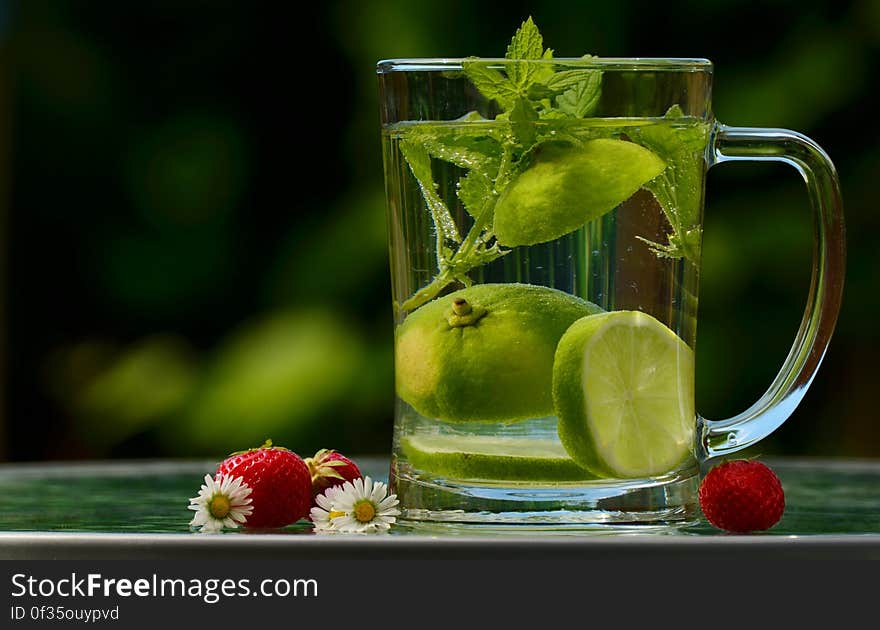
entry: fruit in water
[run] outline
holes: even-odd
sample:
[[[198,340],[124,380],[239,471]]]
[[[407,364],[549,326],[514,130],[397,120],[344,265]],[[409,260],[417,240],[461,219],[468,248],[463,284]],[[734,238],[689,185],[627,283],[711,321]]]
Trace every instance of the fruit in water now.
[[[547,242],[564,235],[605,214],[630,197],[643,185],[661,173],[666,167],[665,162],[651,151],[631,142],[612,139],[595,139],[578,146],[547,144],[539,148],[533,162],[503,192],[496,205],[494,217],[494,231],[499,243],[509,247]]]
[[[576,464],[557,441],[546,439],[528,439],[490,436],[415,435],[404,437],[401,441],[401,451],[415,468],[438,475],[458,479],[524,481],[536,482],[577,481],[595,477]]]
[[[484,421],[510,421],[553,415],[551,390],[553,359],[557,342],[569,325],[580,317],[602,311],[598,306],[562,292],[544,287],[511,283],[475,285],[430,302],[410,314],[396,331],[395,348],[396,389],[399,396],[422,415],[451,422]]]
[[[577,463],[602,477],[633,478],[659,475],[672,471],[692,455],[695,426],[694,393],[694,352],[671,330],[648,314],[634,311],[613,311],[583,318],[575,322],[561,338],[556,353],[553,377],[553,397],[559,421],[558,432],[564,447]]]
[[[718,528],[737,533],[744,533],[768,529],[779,521],[784,511],[785,505],[783,488],[776,474],[765,464],[752,460],[734,460],[721,463],[711,469],[700,484],[699,497],[702,510],[708,521]]]
[[[232,454],[219,465],[214,478],[224,475],[239,477],[251,488],[252,514],[247,517],[246,527],[270,528],[283,527],[304,518],[309,512],[312,502],[312,484],[308,466],[299,455],[285,448],[273,446],[270,439],[263,446],[243,452]]]

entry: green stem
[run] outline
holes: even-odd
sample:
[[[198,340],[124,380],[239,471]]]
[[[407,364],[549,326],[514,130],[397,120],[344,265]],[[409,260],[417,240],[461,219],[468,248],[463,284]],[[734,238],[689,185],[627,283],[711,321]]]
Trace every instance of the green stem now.
[[[465,270],[461,267],[467,265],[467,260],[472,254],[478,238],[493,215],[497,197],[497,193],[491,197],[486,199],[474,223],[456,253],[450,261],[452,266],[464,273],[470,270],[471,267]]]
[[[495,189],[492,196],[486,198],[473,224],[456,252],[446,265],[440,263],[440,271],[429,284],[422,288],[401,304],[400,308],[404,313],[409,312],[432,300],[451,283],[457,280],[468,285],[466,273],[486,261],[473,259],[479,238],[494,216],[494,209],[501,191],[508,184],[511,156],[511,150],[505,146],[500,167],[495,182]]]
[[[511,152],[508,145],[504,145],[502,157],[497,176],[495,180],[493,194],[486,199],[473,225],[466,236],[451,262],[456,265],[471,255],[477,240],[490,220],[494,218],[494,209],[501,192],[507,186],[510,168]]]
[[[455,279],[450,268],[446,268],[435,276],[430,283],[415,293],[409,298],[401,304],[400,309],[404,312],[409,312],[430,301],[436,297],[443,289]]]

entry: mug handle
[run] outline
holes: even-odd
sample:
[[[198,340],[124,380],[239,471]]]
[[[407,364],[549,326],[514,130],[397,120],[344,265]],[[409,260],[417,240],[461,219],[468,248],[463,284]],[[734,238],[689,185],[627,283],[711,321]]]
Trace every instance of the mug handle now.
[[[814,240],[812,278],[804,314],[793,344],[780,370],[768,389],[753,405],[738,415],[722,420],[700,419],[700,438],[703,460],[726,455],[745,448],[766,437],[788,419],[803,398],[824,356],[837,319],[841,303],[845,265],[845,232],[840,188],[835,168],[829,157],[814,141],[799,133],[784,129],[736,127],[716,124],[710,149],[709,166],[734,161],[776,161],[792,165],[804,179],[814,213]]]

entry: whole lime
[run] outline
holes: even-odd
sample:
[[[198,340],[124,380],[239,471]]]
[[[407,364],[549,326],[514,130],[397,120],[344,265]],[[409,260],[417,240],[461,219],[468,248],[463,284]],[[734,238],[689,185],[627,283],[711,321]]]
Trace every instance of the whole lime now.
[[[609,212],[633,195],[640,187],[661,173],[666,167],[665,162],[651,151],[631,142],[613,139],[595,139],[576,146],[561,144],[545,144],[538,149],[532,162],[503,192],[496,205],[494,219],[494,231],[499,243],[509,247],[542,243],[558,238]]]
[[[451,422],[487,421],[512,421],[553,415],[552,384],[553,359],[558,341],[570,324],[581,317],[603,311],[598,306],[558,290],[526,284],[509,283],[475,285],[432,301],[410,314],[397,329],[395,337],[396,388],[399,397],[424,416]]]

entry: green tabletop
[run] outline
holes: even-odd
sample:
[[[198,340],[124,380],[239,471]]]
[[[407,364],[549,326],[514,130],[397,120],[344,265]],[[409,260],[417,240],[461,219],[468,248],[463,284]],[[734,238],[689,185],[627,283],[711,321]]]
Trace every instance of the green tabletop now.
[[[192,514],[187,508],[189,497],[195,496],[204,474],[215,470],[216,461],[116,461],[110,462],[0,465],[0,558],[65,557],[66,550],[100,547],[104,555],[113,557],[114,549],[125,550],[140,541],[156,551],[172,541],[175,549],[195,548],[208,538],[228,544],[230,536],[246,546],[297,545],[296,541],[339,538],[314,535],[307,523],[269,532],[233,531],[217,537],[191,533],[187,524]],[[786,494],[786,509],[782,520],[769,531],[747,536],[730,536],[704,523],[663,530],[631,528],[624,533],[636,535],[637,540],[706,540],[775,541],[781,544],[791,539],[825,541],[830,539],[854,541],[880,549],[880,461],[781,458],[765,460],[778,473]],[[564,536],[531,530],[521,532],[497,531],[471,527],[457,530],[395,527],[389,535],[356,538],[384,538],[387,545],[453,538],[460,541],[476,538],[490,539],[525,533],[533,539],[563,538],[585,540],[610,537],[568,532]],[[371,457],[356,458],[364,473],[383,480],[387,477],[387,460]]]

